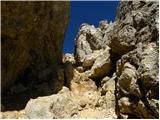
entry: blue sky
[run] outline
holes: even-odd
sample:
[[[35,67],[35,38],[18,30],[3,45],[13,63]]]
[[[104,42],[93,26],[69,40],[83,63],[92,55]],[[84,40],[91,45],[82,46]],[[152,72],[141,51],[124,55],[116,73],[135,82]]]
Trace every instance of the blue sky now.
[[[116,12],[118,4],[118,1],[71,1],[70,4],[70,20],[67,29],[64,41],[64,44],[63,49],[64,53],[73,53],[74,51],[74,41],[77,34],[79,28],[82,23],[87,23],[96,27],[98,26],[99,22],[99,21],[103,20],[114,21],[116,16]]]

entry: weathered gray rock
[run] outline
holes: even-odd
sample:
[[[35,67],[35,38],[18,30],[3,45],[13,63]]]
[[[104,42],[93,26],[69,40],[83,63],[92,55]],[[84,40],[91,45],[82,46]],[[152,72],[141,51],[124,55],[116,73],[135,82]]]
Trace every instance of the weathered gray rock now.
[[[107,28],[108,27],[109,27],[108,21],[103,21],[105,20],[99,22],[99,27],[103,34],[106,32]]]
[[[113,32],[109,32],[111,33],[107,36],[110,36],[110,41],[109,46],[111,47],[112,51],[121,55],[122,55],[136,48],[138,43],[140,42],[145,43],[149,42],[154,41],[158,43],[158,31],[157,27],[158,23],[157,21],[158,17],[158,2],[154,1],[123,1],[121,2],[120,2],[117,13],[117,18],[115,24],[113,28]]]
[[[130,51],[134,49],[136,44],[136,37],[135,39],[136,29],[134,27],[127,25],[122,28],[121,27],[120,29],[118,25],[117,26],[115,24],[115,27],[117,27],[118,26],[118,28],[117,28],[113,28],[113,30],[110,43],[109,44],[110,48],[111,46],[112,51],[121,55]],[[119,24],[120,23],[115,23],[117,24]]]
[[[153,86],[158,90],[158,87],[156,87],[159,83],[158,70],[158,45],[157,47],[156,43],[151,43],[149,44],[145,46],[144,45],[142,56],[141,63],[138,69],[138,73],[139,72],[142,83],[142,84],[144,87],[144,88],[148,90],[149,89]],[[158,91],[154,91],[154,92],[158,92]],[[158,93],[156,94],[158,97]],[[155,95],[154,97],[156,97]]]
[[[82,24],[79,30],[79,32],[76,38],[75,45],[75,58],[77,61],[78,62],[83,62],[85,58],[85,56],[91,53],[92,53],[93,50],[97,50],[102,48],[102,32],[98,29],[93,26],[91,26],[87,24]]]
[[[109,22],[106,28],[105,27],[104,35],[102,36],[104,36],[102,40],[102,47],[105,48],[107,47],[105,46],[109,46],[111,39],[111,33],[113,32],[113,28],[115,24],[115,23],[110,22],[110,24]],[[102,32],[104,31],[102,30],[101,30]],[[101,23],[101,22],[100,21],[100,23]],[[104,23],[103,22],[103,24],[104,24]]]
[[[12,2],[3,1],[1,5],[2,14],[1,21],[1,36],[2,40],[1,44],[2,50],[2,80],[1,84],[2,86],[2,90],[7,88],[11,85],[22,75],[21,81],[30,84],[34,81],[39,82],[46,81],[50,79],[50,75],[56,73],[56,69],[58,64],[62,62],[62,54],[63,41],[66,28],[69,18],[69,2],[41,2],[43,1],[35,2],[26,1],[16,2],[12,1]],[[25,82],[24,79],[28,79]]]
[[[67,53],[63,55],[63,61],[64,63],[67,62],[67,61],[72,63],[73,64],[77,63],[76,62],[73,54]]]
[[[98,56],[99,56],[100,52],[99,50],[95,50],[94,52],[87,55],[86,56],[83,63],[82,64],[83,67],[87,69],[87,68],[91,68],[93,65]]]
[[[110,72],[111,68],[110,53],[109,54],[110,49],[108,46],[102,47],[104,46],[103,42],[103,38],[102,31],[105,32],[108,27],[107,28],[107,23],[102,21],[101,23],[100,21],[100,27],[101,29],[96,28],[87,24],[82,24],[78,33],[78,35],[76,39],[75,52],[75,56],[77,63],[81,63],[81,64],[85,71],[86,70],[87,70],[86,73],[92,78],[101,78],[108,74]]]
[[[111,48],[107,47],[103,50],[104,49],[99,50],[98,56],[95,60],[94,63],[89,72],[91,78],[101,78],[110,73],[111,67],[111,63],[109,51],[110,49]]]
[[[117,14],[117,19],[112,32],[110,34],[110,41],[109,45],[112,51],[120,55],[121,55],[121,59],[117,63],[116,71],[117,77],[117,100],[118,98],[120,116],[122,117],[135,118],[133,117],[142,118],[158,118],[159,112],[158,114],[159,109],[157,106],[159,102],[154,103],[154,100],[158,102],[159,97],[159,90],[158,83],[159,85],[158,68],[158,39],[159,34],[157,29],[158,21],[157,23],[158,11],[158,6],[159,6],[157,1],[124,1],[120,3]],[[123,105],[123,98],[125,98]],[[127,101],[125,106],[125,100]]]
[[[158,83],[159,85],[158,72],[158,49],[156,43],[150,43],[145,45],[145,44],[138,48],[122,56],[121,60],[117,62],[117,80],[118,78],[117,85],[119,90],[118,93],[118,99],[119,99],[123,96],[125,96],[132,100],[131,101],[131,107],[135,104],[137,106],[132,109],[131,108],[132,113],[128,113],[128,114],[132,114],[138,117],[143,118],[157,118],[158,116],[157,110],[158,112],[160,108],[156,108],[154,104],[152,108],[151,102],[147,101],[147,99],[154,99],[158,100],[159,98],[159,90]],[[146,99],[141,101],[141,103],[136,102],[142,99]],[[127,64],[129,61],[132,65]],[[144,108],[139,108],[140,106]],[[121,111],[121,107],[120,106],[120,111]],[[122,109],[126,109],[124,108],[122,108]],[[150,109],[153,108],[154,108],[155,109]],[[130,97],[132,96],[133,98]],[[136,112],[133,111],[138,111]]]
[[[113,100],[115,100],[114,96],[115,88],[115,82],[116,74],[113,74],[113,77],[111,78],[107,76],[102,79],[101,84],[102,89],[101,92],[102,95],[105,95],[109,97],[113,97]]]
[[[141,95],[137,81],[137,73],[136,68],[129,63],[125,63],[123,67],[121,72],[122,72],[120,77],[118,77],[118,85],[123,92],[123,94],[127,95],[131,94],[136,96],[138,97],[142,96]]]
[[[77,105],[72,102],[71,98],[71,94],[68,88],[64,87],[63,88],[58,94],[44,97],[40,97],[34,100],[32,99],[28,102],[26,107],[25,110],[25,114],[26,118],[33,119],[41,119],[46,118],[50,119],[57,118],[68,118],[72,116],[78,109],[76,107]]]

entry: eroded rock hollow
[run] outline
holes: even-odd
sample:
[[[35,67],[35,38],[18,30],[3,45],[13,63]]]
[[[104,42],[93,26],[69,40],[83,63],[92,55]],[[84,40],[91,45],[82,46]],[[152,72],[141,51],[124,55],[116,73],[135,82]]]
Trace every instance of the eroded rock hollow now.
[[[39,5],[35,5],[31,2],[27,2],[28,7],[24,7],[26,11],[26,16],[19,11],[25,2],[19,4],[4,2],[2,2],[2,76],[2,84],[4,88],[14,83],[14,81],[28,77],[28,80],[32,80],[36,82],[32,87],[30,82],[28,87],[33,89],[30,90],[46,94],[50,93],[49,96],[40,97],[27,101],[25,108],[18,112],[17,111],[11,112],[8,111],[2,112],[2,118],[86,118],[132,118],[155,119],[159,118],[159,78],[158,74],[159,64],[159,25],[158,21],[159,17],[159,6],[158,1],[121,1],[118,6],[117,10],[117,14],[115,22],[100,21],[98,28],[97,28],[84,22],[80,27],[78,33],[75,39],[74,55],[68,53],[62,56],[62,46],[65,29],[68,21],[69,9],[68,1],[63,4],[59,2],[39,2]],[[11,95],[19,94],[15,88],[16,85],[8,89]],[[21,85],[21,94],[25,94],[22,88],[27,87],[21,82],[19,86]],[[12,15],[14,12],[18,15],[17,17]],[[15,12],[10,8],[16,7]],[[30,28],[28,25],[29,23],[33,25]],[[5,12],[11,15],[4,14]],[[36,9],[40,7],[42,9]],[[27,20],[26,22],[22,20]]]

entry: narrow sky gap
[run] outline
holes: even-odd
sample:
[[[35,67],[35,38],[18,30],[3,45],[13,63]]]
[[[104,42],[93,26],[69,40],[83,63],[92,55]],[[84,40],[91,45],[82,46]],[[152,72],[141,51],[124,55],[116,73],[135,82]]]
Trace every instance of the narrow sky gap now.
[[[102,20],[112,21],[113,22],[115,20],[117,7],[119,2],[117,1],[71,1],[70,4],[70,20],[67,29],[64,41],[63,52],[66,53],[73,53],[74,51],[74,41],[79,29],[80,25],[83,23],[87,23],[96,27],[98,27],[99,22]]]

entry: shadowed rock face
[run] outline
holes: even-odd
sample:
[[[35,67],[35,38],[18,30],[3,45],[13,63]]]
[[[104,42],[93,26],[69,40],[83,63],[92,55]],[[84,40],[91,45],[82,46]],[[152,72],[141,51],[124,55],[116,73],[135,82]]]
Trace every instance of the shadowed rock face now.
[[[1,15],[1,22],[2,26],[1,31],[2,60],[2,79],[1,83],[2,87],[2,90],[6,88],[11,85],[18,79],[22,82],[22,78],[27,84],[33,84],[39,82],[50,80],[52,78],[53,74],[56,70],[58,64],[62,62],[62,53],[63,41],[66,28],[67,24],[69,20],[69,2],[26,2],[20,1],[22,2],[2,2],[1,5],[2,14]]]

